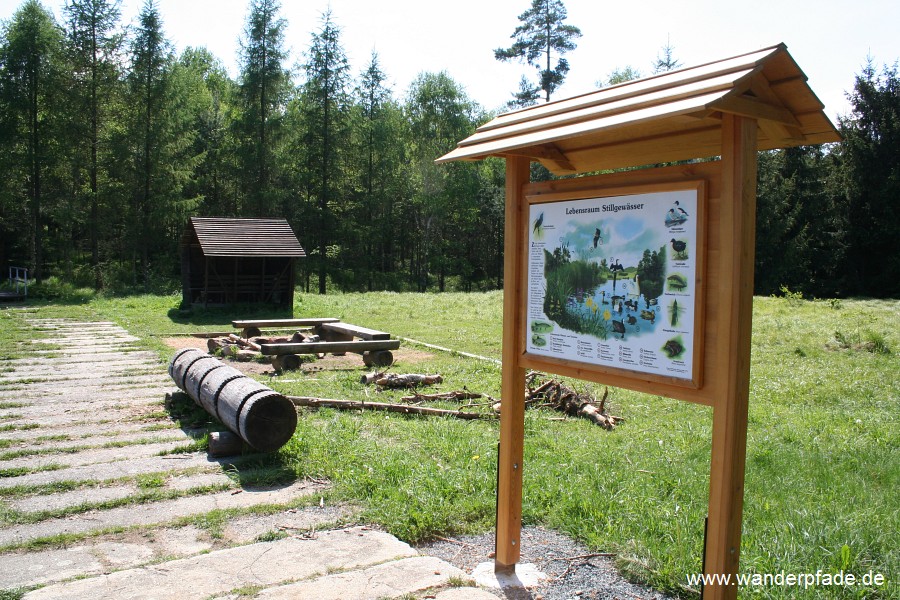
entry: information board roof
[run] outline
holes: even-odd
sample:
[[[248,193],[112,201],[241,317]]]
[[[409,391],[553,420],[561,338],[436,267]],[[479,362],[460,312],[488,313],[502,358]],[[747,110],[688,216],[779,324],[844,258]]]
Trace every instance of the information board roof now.
[[[478,160],[491,156],[524,156],[540,162],[556,174],[569,174],[721,155],[721,115],[728,113],[758,119],[758,149],[762,150],[839,141],[840,136],[824,111],[824,107],[807,83],[807,78],[788,52],[784,43],[772,47],[698,66],[677,70],[608,87],[583,95],[539,105],[501,115],[477,129],[473,135],[460,142],[457,148],[436,161]]]

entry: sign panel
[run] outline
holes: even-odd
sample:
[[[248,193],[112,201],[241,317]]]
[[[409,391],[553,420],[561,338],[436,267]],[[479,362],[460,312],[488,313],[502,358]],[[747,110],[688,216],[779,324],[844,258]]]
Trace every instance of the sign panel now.
[[[698,237],[701,202],[698,188],[606,197],[595,197],[534,203],[530,205],[527,286],[527,352],[537,355],[689,381],[695,380],[695,344],[701,337],[698,310],[701,300],[697,284],[698,265],[703,257]]]

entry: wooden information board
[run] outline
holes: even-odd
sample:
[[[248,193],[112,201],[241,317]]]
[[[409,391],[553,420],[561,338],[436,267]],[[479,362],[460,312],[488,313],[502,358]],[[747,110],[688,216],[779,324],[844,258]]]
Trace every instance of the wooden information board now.
[[[537,361],[547,358],[573,363],[600,373],[618,370],[640,373],[655,379],[699,388],[702,360],[693,358],[702,338],[702,273],[705,253],[703,212],[705,184],[701,181],[619,190],[600,190],[529,197],[530,206],[526,278],[527,295],[525,345],[527,354]]]
[[[503,157],[506,161],[506,181],[501,423],[498,465],[496,570],[514,569],[520,555],[524,434],[525,372],[532,369],[702,404],[713,407],[708,524],[704,566],[707,575],[732,575],[738,572],[747,434],[756,210],[756,153],[761,150],[840,141],[840,137],[788,51],[782,44],[734,57],[616,85],[595,92],[504,114],[485,124],[437,162]],[[537,161],[558,176],[625,168],[615,173],[530,183],[530,162]],[[706,599],[735,599],[738,587],[718,584],[705,587]],[[631,169],[669,161],[689,161],[673,167]]]

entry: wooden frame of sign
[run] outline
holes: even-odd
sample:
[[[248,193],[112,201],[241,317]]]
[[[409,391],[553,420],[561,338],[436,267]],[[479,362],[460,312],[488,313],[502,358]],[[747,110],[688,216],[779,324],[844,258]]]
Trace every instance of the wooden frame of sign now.
[[[436,162],[503,157],[506,161],[506,183],[501,422],[497,497],[496,570],[514,569],[520,555],[524,434],[525,370],[537,369],[713,407],[708,524],[704,558],[705,574],[733,577],[738,572],[746,452],[755,239],[756,153],[761,150],[840,141],[839,135],[784,44],[729,58],[613,86],[590,93],[500,115],[482,126]],[[691,276],[685,284],[693,284],[693,323],[669,323],[672,335],[690,333],[690,367],[654,368],[666,360],[652,358],[662,349],[671,359],[680,349],[659,337],[648,346],[636,346],[641,360],[611,359],[608,348],[593,347],[605,337],[652,338],[621,323],[603,332],[587,332],[560,323],[560,302],[570,303],[583,317],[594,318],[595,296],[585,310],[584,290],[545,308],[537,287],[550,261],[542,262],[537,248],[529,255],[529,242],[543,220],[532,215],[532,208],[563,203],[576,214],[588,214],[590,199],[639,198],[642,194],[696,189],[699,212]],[[571,175],[679,161],[692,162],[664,168],[643,168],[594,176],[537,183],[530,183],[530,162],[537,161],[556,175]],[[584,227],[596,227],[590,243],[594,250],[609,237],[600,222],[584,221],[575,246],[589,253]],[[704,587],[706,600],[735,599],[738,586],[714,584]],[[633,301],[661,299],[640,289]],[[721,157],[712,163],[692,160],[705,157]],[[549,214],[558,225],[565,219]],[[554,242],[547,251],[562,247]]]
[[[723,151],[722,160],[531,184],[527,159],[507,159],[507,192],[504,307],[504,323],[496,562],[500,570],[518,563],[521,517],[525,374],[531,368],[662,396],[676,398],[713,407],[713,429],[708,536],[705,552],[707,573],[736,573],[740,541],[746,438],[755,229],[756,173],[756,124],[752,120],[726,116],[723,125]],[[695,312],[699,324],[692,379],[683,380],[568,360],[553,360],[526,352],[529,207],[542,201],[615,196],[676,189],[697,189],[701,217],[698,235],[700,251],[695,283],[702,292]],[[708,597],[729,597],[729,588],[723,586],[720,596],[710,590]]]

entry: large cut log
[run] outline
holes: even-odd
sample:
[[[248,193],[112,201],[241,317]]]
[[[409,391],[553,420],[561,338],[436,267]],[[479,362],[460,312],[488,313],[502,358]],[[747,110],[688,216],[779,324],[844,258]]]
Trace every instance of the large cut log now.
[[[226,432],[211,432],[209,436],[208,452],[211,457],[223,457],[241,455],[244,443],[242,439],[234,433],[228,431]]]
[[[169,366],[169,373],[176,385],[190,396],[194,401],[255,449],[262,452],[269,452],[278,449],[292,437],[297,425],[296,411],[292,403],[279,393],[232,368],[198,349],[184,349],[175,354]]]
[[[431,385],[443,383],[443,377],[439,374],[432,375],[422,374],[406,374],[384,373],[373,381],[378,386],[384,388],[410,388],[422,385]],[[361,380],[365,383],[365,379]]]

